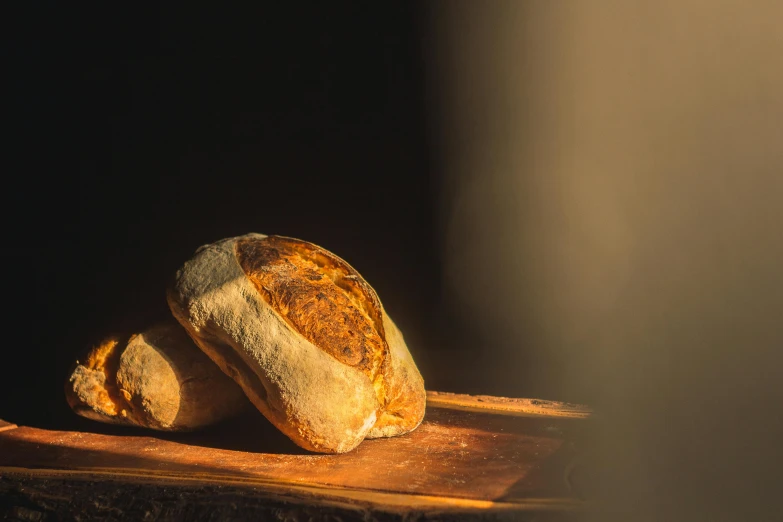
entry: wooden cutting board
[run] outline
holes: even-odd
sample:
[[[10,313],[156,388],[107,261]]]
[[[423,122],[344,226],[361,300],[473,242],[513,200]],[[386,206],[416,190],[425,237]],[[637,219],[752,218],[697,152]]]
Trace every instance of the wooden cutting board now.
[[[341,520],[570,519],[584,507],[579,490],[580,434],[590,413],[585,407],[540,400],[473,396],[429,392],[426,419],[416,431],[400,437],[365,441],[354,451],[341,455],[314,455],[298,448],[255,412],[200,433],[170,434],[95,424],[91,432],[52,431],[0,422],[0,515],[25,520],[97,519],[102,520]]]

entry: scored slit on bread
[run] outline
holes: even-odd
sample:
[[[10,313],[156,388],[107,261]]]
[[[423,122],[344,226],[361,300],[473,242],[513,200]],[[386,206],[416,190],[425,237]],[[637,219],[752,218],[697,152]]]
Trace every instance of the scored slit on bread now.
[[[374,291],[347,262],[311,243],[280,236],[269,236],[263,239],[247,238],[236,242],[237,261],[265,299],[292,327],[309,341],[342,363],[353,367],[365,373],[373,384],[381,410],[387,406],[383,369],[389,349],[385,339],[379,300]]]
[[[123,396],[116,382],[117,372],[121,350],[118,348],[121,342],[118,337],[111,337],[103,341],[89,351],[83,363],[77,362],[66,386],[66,399],[73,410],[85,417],[100,421],[121,424],[132,423],[132,410],[128,402]]]

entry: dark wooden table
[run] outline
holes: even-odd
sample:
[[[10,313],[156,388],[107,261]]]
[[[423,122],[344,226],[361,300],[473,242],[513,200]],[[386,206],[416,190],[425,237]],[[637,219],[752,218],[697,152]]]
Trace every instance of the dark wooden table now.
[[[253,413],[200,433],[170,434],[99,425],[91,432],[52,431],[0,422],[0,517],[24,520],[340,520],[483,520],[570,519],[584,507],[579,484],[580,432],[589,414],[586,408],[547,401],[460,395],[429,392],[426,419],[415,432],[396,438],[364,441],[357,449],[345,455],[317,455],[300,450],[258,415]]]

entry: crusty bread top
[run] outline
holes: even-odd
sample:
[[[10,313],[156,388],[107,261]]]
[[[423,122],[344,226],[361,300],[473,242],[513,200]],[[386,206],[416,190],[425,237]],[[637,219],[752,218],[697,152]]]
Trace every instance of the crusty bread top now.
[[[374,290],[348,263],[330,252],[309,242],[281,236],[243,237],[235,245],[237,259],[242,269],[267,303],[294,329],[314,345],[344,364],[355,368],[368,376],[374,387],[379,403],[385,406],[386,387],[384,383],[385,364],[389,350],[385,337],[381,304]]]

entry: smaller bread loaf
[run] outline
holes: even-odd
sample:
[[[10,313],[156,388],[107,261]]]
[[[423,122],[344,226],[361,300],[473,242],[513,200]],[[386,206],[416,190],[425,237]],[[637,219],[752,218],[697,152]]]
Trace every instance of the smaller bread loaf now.
[[[106,340],[90,351],[85,359],[77,362],[66,384],[66,398],[72,409],[81,416],[106,423],[132,425],[164,431],[189,431],[215,423],[238,413],[249,405],[240,387],[222,373],[218,367],[196,347],[181,326],[172,321],[124,338],[117,337]]]
[[[308,450],[326,453],[344,453],[356,447],[363,439],[401,435],[418,427],[424,415],[426,399],[424,383],[399,330],[384,309],[375,291],[347,262],[315,244],[287,237],[250,234],[204,246],[180,269],[168,294],[169,308],[199,346],[222,370],[240,384],[256,408],[295,443]]]

